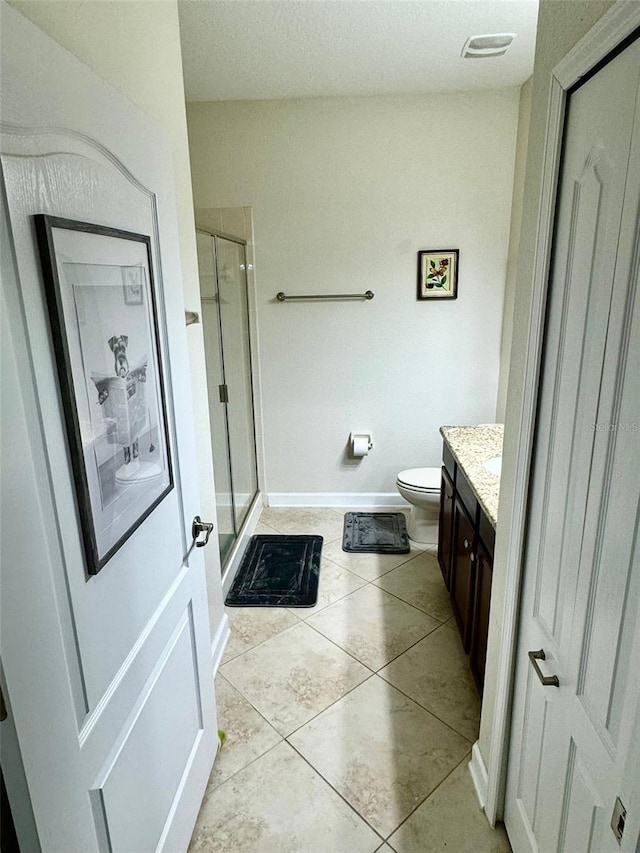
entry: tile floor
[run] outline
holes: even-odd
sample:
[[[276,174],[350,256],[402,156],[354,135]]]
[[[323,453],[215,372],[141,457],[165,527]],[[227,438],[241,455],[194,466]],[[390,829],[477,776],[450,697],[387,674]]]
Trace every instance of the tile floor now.
[[[503,829],[492,831],[478,807],[467,766],[478,732],[480,704],[459,639],[433,547],[415,548],[405,555],[352,554],[341,551],[343,511],[328,509],[297,510],[266,508],[262,514],[257,533],[319,534],[324,538],[318,605],[309,609],[228,608],[231,635],[215,685],[220,728],[227,732],[227,741],[217,757],[190,846],[190,853],[372,853],[379,851],[402,853],[507,853],[511,849]]]

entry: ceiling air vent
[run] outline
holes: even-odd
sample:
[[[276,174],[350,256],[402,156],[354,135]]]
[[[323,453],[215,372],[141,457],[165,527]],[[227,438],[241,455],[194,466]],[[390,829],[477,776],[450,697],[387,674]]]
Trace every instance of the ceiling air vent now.
[[[504,33],[502,34],[495,34],[472,36],[466,41],[461,54],[463,58],[480,58],[501,56],[505,53],[515,38],[515,34]]]

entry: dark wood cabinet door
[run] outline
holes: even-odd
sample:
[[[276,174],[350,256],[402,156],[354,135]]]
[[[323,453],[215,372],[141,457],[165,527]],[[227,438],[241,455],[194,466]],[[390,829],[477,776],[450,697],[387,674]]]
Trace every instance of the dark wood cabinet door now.
[[[455,497],[454,502],[454,527],[450,590],[452,606],[461,635],[465,652],[469,652],[471,641],[471,630],[473,606],[474,580],[474,569],[471,557],[473,552],[475,535],[474,527],[465,510],[463,504]]]
[[[481,694],[483,689],[486,660],[492,576],[492,560],[487,551],[479,541],[477,546],[475,558],[475,587],[470,664],[476,683]]]
[[[443,465],[442,471],[439,524],[438,547],[438,560],[447,590],[450,590],[451,561],[452,547],[454,512],[453,513],[454,490],[453,483]]]

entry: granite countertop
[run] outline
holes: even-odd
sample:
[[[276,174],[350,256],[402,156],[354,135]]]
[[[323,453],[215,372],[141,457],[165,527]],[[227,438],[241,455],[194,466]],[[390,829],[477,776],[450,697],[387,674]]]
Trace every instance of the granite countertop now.
[[[440,428],[441,435],[469,482],[485,513],[495,528],[497,522],[500,481],[500,477],[492,474],[484,467],[484,462],[494,457],[502,455],[504,424],[488,424],[477,426],[444,426]]]

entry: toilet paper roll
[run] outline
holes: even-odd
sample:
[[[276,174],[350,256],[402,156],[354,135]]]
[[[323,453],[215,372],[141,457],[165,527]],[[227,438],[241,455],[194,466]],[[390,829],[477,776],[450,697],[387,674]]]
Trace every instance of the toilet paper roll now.
[[[362,435],[360,436],[353,436],[351,443],[352,456],[355,458],[360,458],[369,454],[369,442],[368,437]]]

